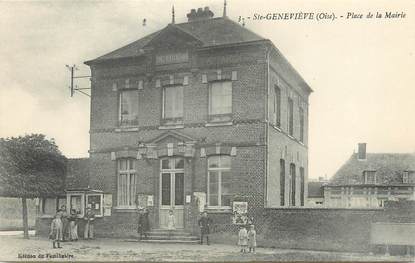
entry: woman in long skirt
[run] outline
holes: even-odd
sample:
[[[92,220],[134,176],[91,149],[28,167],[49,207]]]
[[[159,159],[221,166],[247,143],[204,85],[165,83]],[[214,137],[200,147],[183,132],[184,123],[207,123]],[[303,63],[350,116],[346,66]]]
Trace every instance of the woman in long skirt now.
[[[75,210],[73,209],[72,208],[71,213],[69,219],[69,237],[70,241],[77,241],[78,239],[78,228],[77,215]]]

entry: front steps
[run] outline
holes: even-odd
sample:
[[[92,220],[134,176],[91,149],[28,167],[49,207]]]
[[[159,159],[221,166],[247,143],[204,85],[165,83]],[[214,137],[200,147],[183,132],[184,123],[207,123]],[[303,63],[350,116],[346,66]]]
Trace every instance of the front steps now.
[[[152,229],[151,231],[147,233],[147,239],[143,238],[142,240],[136,239],[138,240],[125,240],[127,241],[134,242],[159,243],[178,243],[195,244],[199,243],[199,237],[195,236],[194,236],[190,233],[182,229],[169,230],[165,229]]]

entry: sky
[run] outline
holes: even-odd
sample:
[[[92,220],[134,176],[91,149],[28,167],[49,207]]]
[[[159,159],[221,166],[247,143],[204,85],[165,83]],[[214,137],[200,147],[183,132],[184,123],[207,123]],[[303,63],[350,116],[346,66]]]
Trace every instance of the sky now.
[[[315,92],[310,95],[309,116],[309,177],[332,176],[357,148],[357,143],[366,141],[368,152],[415,152],[415,2],[410,0],[382,1],[339,1],[318,0],[252,1],[227,0],[227,16],[237,22],[239,17],[253,17],[254,13],[263,14],[281,12],[308,12],[334,14],[339,18],[335,20],[261,20],[245,19],[247,28],[272,41]],[[76,64],[79,68],[76,75],[90,75],[89,69],[83,62],[107,53],[164,27],[171,22],[171,5],[175,7],[176,23],[186,22],[186,15],[191,8],[209,6],[216,16],[222,16],[223,1],[148,0],[147,1],[0,1],[0,80],[0,137],[16,136],[32,133],[43,133],[54,139],[66,157],[87,157],[89,146],[89,126],[90,98],[77,94],[71,98],[69,94],[69,72],[64,65]],[[407,15],[401,19],[345,19],[349,11],[366,16],[368,13],[403,12]],[[89,80],[81,80],[76,83],[81,88],[89,88]],[[143,28],[142,21],[145,17],[147,25]]]

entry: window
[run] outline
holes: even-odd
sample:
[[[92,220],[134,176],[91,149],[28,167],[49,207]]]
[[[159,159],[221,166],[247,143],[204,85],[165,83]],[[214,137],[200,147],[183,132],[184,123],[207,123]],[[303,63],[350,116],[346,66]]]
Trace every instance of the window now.
[[[296,170],[295,164],[291,163],[290,166],[290,170],[291,188],[291,205],[294,206],[296,205],[296,199],[295,201],[296,191],[296,173],[295,168]]]
[[[281,91],[279,87],[275,85],[274,90],[274,101],[273,110],[275,118],[275,125],[278,127],[280,127],[281,123]]]
[[[232,112],[232,82],[213,82],[211,85],[209,95],[209,114],[212,120],[227,120],[226,117],[222,119],[224,115],[230,115]]]
[[[135,90],[124,90],[120,92],[119,119],[119,124],[122,125],[128,126],[133,125],[138,125],[138,92]]]
[[[173,86],[171,87],[167,87],[163,89],[163,119],[169,121],[178,122],[176,121],[182,122],[183,114],[183,87],[181,86]]]
[[[303,206],[304,206],[304,201],[305,193],[304,195],[305,187],[305,179],[304,168],[302,167],[300,167],[300,188],[301,186],[300,195],[300,205]]]
[[[363,174],[364,180],[363,180],[365,184],[375,184],[376,182],[376,171],[364,171]]]
[[[402,182],[405,183],[414,183],[414,182],[415,176],[414,178],[415,172],[413,171],[404,171],[403,173]]]
[[[231,203],[231,182],[231,160],[229,156],[213,156],[208,158],[208,205],[218,207],[230,207]]]
[[[284,206],[285,204],[285,163],[284,159],[280,159],[280,206]]]
[[[98,217],[102,217],[103,215],[103,194],[87,194],[86,197],[86,204],[87,208],[91,208],[92,212]]]
[[[185,194],[184,189],[184,159],[179,157],[174,158],[167,158],[161,160],[161,206],[180,206],[184,205],[184,198]]]
[[[288,98],[288,129],[289,135],[293,136],[294,132],[294,129],[293,124],[294,126],[293,119],[293,100],[290,98]]]
[[[136,187],[137,189],[138,178],[136,174],[136,167],[135,169],[136,164],[134,159],[118,159],[118,180],[117,199],[118,207],[133,208],[135,207]]]
[[[304,142],[304,112],[303,108],[299,108],[300,122],[300,141],[303,142]]]

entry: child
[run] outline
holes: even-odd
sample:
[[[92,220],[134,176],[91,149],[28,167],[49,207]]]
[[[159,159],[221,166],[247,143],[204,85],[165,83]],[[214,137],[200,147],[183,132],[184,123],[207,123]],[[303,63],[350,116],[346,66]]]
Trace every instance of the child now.
[[[252,249],[253,254],[254,252],[255,254],[256,242],[256,232],[254,228],[254,225],[252,225],[251,224],[250,229],[248,232],[248,242],[249,251],[250,253]]]
[[[62,232],[63,228],[61,219],[61,215],[60,212],[57,212],[53,219],[51,223],[49,238],[52,240],[53,244],[53,248],[57,248],[61,248],[60,243],[60,242],[62,239]],[[57,242],[57,247],[55,245]]]
[[[240,252],[244,253],[246,252],[246,248],[248,243],[248,234],[246,229],[245,226],[241,226],[238,237],[239,237],[238,242],[238,244],[241,248]]]
[[[172,208],[171,210],[170,208],[169,213],[167,220],[167,227],[169,231],[169,240],[171,237],[172,233],[175,228],[175,219],[174,214]]]

